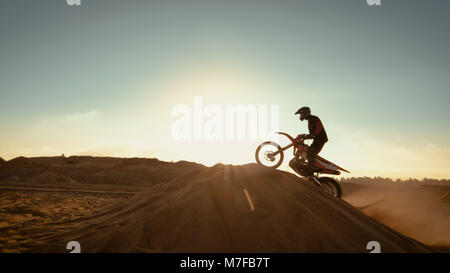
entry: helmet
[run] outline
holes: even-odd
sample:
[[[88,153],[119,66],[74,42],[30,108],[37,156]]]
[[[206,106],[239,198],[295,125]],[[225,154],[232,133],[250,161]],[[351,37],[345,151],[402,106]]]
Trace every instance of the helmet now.
[[[309,107],[304,106],[297,110],[297,113],[296,111],[295,115],[300,114],[300,120],[302,121],[306,118],[311,114],[311,111]]]

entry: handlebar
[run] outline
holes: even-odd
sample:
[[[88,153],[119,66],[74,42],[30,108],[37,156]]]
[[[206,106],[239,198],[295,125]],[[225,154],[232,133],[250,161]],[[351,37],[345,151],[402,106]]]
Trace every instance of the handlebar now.
[[[299,135],[295,138],[295,140],[296,142],[301,145],[307,145],[303,142],[309,138],[306,138],[306,134],[301,134]]]

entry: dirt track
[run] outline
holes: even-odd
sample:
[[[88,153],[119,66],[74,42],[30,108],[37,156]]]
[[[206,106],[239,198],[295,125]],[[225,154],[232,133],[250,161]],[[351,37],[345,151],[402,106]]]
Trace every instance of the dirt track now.
[[[420,243],[404,236],[367,216],[344,201],[335,198],[289,173],[261,168],[254,164],[240,166],[218,165],[208,168],[198,164],[186,162],[169,163],[152,160],[79,157],[69,160],[58,158],[20,159],[8,162],[0,168],[1,201],[0,206],[0,250],[4,252],[26,251],[41,252],[66,252],[66,243],[75,239],[80,242],[83,252],[368,252],[365,245],[370,241],[380,241],[383,252],[427,252],[431,249]]]

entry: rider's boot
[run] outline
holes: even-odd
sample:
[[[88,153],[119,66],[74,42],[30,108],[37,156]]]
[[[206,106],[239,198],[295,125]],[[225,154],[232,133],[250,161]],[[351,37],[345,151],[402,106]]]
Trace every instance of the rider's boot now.
[[[315,171],[316,173],[316,168],[307,164],[305,170],[304,168],[305,176],[314,176]]]

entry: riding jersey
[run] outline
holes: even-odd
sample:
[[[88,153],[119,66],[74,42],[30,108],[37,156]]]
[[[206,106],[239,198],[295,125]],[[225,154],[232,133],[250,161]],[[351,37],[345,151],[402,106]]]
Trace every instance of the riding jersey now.
[[[324,143],[328,141],[328,138],[325,130],[321,121],[318,117],[313,115],[309,115],[306,119],[308,120],[308,126],[309,132],[312,138],[316,141],[324,142]]]

